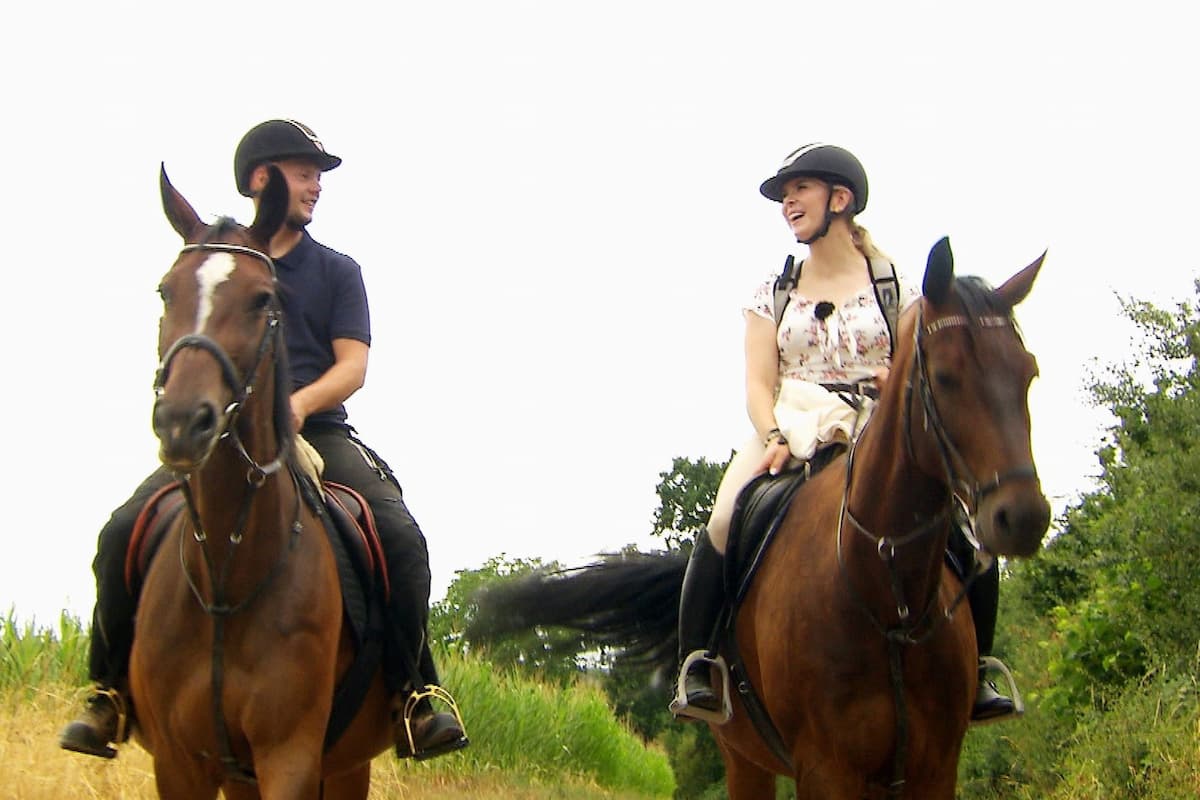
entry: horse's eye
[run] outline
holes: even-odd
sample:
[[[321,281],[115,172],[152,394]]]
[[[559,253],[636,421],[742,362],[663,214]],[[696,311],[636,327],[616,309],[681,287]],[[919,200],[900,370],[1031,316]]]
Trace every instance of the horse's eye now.
[[[168,288],[164,285],[160,284],[157,288],[157,292],[164,305],[169,305],[171,297]]]
[[[259,312],[267,309],[272,303],[274,296],[271,292],[263,291],[255,296],[250,309],[255,312]]]
[[[937,370],[934,374],[934,380],[939,388],[948,391],[952,391],[958,389],[960,385],[959,377],[954,373],[943,370]]]

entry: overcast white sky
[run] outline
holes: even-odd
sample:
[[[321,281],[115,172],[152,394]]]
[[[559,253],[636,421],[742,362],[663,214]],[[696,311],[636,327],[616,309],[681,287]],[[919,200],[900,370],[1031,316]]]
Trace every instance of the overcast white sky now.
[[[89,567],[99,526],[157,461],[150,421],[158,302],[154,289],[180,245],[159,208],[159,162],[202,215],[253,215],[232,184],[232,152],[243,131],[265,118],[291,116],[311,125],[345,165],[327,175],[312,234],[361,262],[371,299],[375,338],[367,387],[349,403],[352,423],[394,465],[430,545],[436,600],[455,573],[499,554],[577,561],[631,542],[648,544],[658,476],[677,455],[723,459],[744,436],[741,303],[796,244],[758,185],[794,147],[816,140],[842,144],[862,158],[872,185],[863,222],[911,280],[919,280],[930,245],[949,234],[959,270],[999,282],[1049,248],[1041,279],[1017,315],[1043,372],[1032,393],[1035,456],[1056,510],[1088,486],[1103,417],[1088,408],[1083,389],[1090,364],[1114,362],[1128,352],[1130,328],[1118,319],[1116,295],[1173,303],[1192,296],[1197,155],[1195,22],[1178,2],[941,3],[665,2],[232,3],[68,2],[9,7],[0,36],[5,284],[0,322],[8,366],[0,413],[8,425],[2,475],[8,513],[0,554],[0,611],[50,622],[62,607],[86,618],[95,596]]]

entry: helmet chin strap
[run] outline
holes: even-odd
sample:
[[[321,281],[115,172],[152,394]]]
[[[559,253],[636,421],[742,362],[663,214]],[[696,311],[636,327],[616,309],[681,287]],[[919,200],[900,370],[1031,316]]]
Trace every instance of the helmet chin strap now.
[[[806,239],[797,238],[797,242],[802,244],[809,245],[823,237],[827,234],[831,225],[832,221],[836,215],[832,210],[833,189],[833,185],[829,185],[829,192],[825,209],[823,222],[820,228],[810,237]]]
[[[834,217],[828,204],[824,212],[824,219],[820,228],[811,237],[804,239],[797,237],[797,242],[802,244],[809,245],[823,237],[828,233],[832,221]]]

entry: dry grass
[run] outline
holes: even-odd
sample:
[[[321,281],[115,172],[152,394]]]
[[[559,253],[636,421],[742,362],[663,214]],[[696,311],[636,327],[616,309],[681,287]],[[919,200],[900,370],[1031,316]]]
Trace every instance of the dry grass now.
[[[0,788],[4,800],[69,800],[95,798],[110,800],[151,800],[156,797],[150,755],[132,743],[124,746],[118,759],[110,761],[69,753],[57,747],[58,729],[78,711],[81,693],[67,689],[39,688],[0,693]],[[605,791],[594,784],[581,780],[561,785],[544,785],[534,777],[491,771],[463,775],[383,756],[374,762],[371,800],[406,800],[413,797],[432,800],[502,798],[517,800],[619,800],[625,796]]]

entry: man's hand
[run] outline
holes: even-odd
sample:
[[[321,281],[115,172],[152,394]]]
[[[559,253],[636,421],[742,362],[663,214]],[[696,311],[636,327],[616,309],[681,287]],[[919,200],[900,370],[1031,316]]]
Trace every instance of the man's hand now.
[[[309,412],[298,392],[290,395],[290,403],[294,432],[299,433],[302,429]]]

